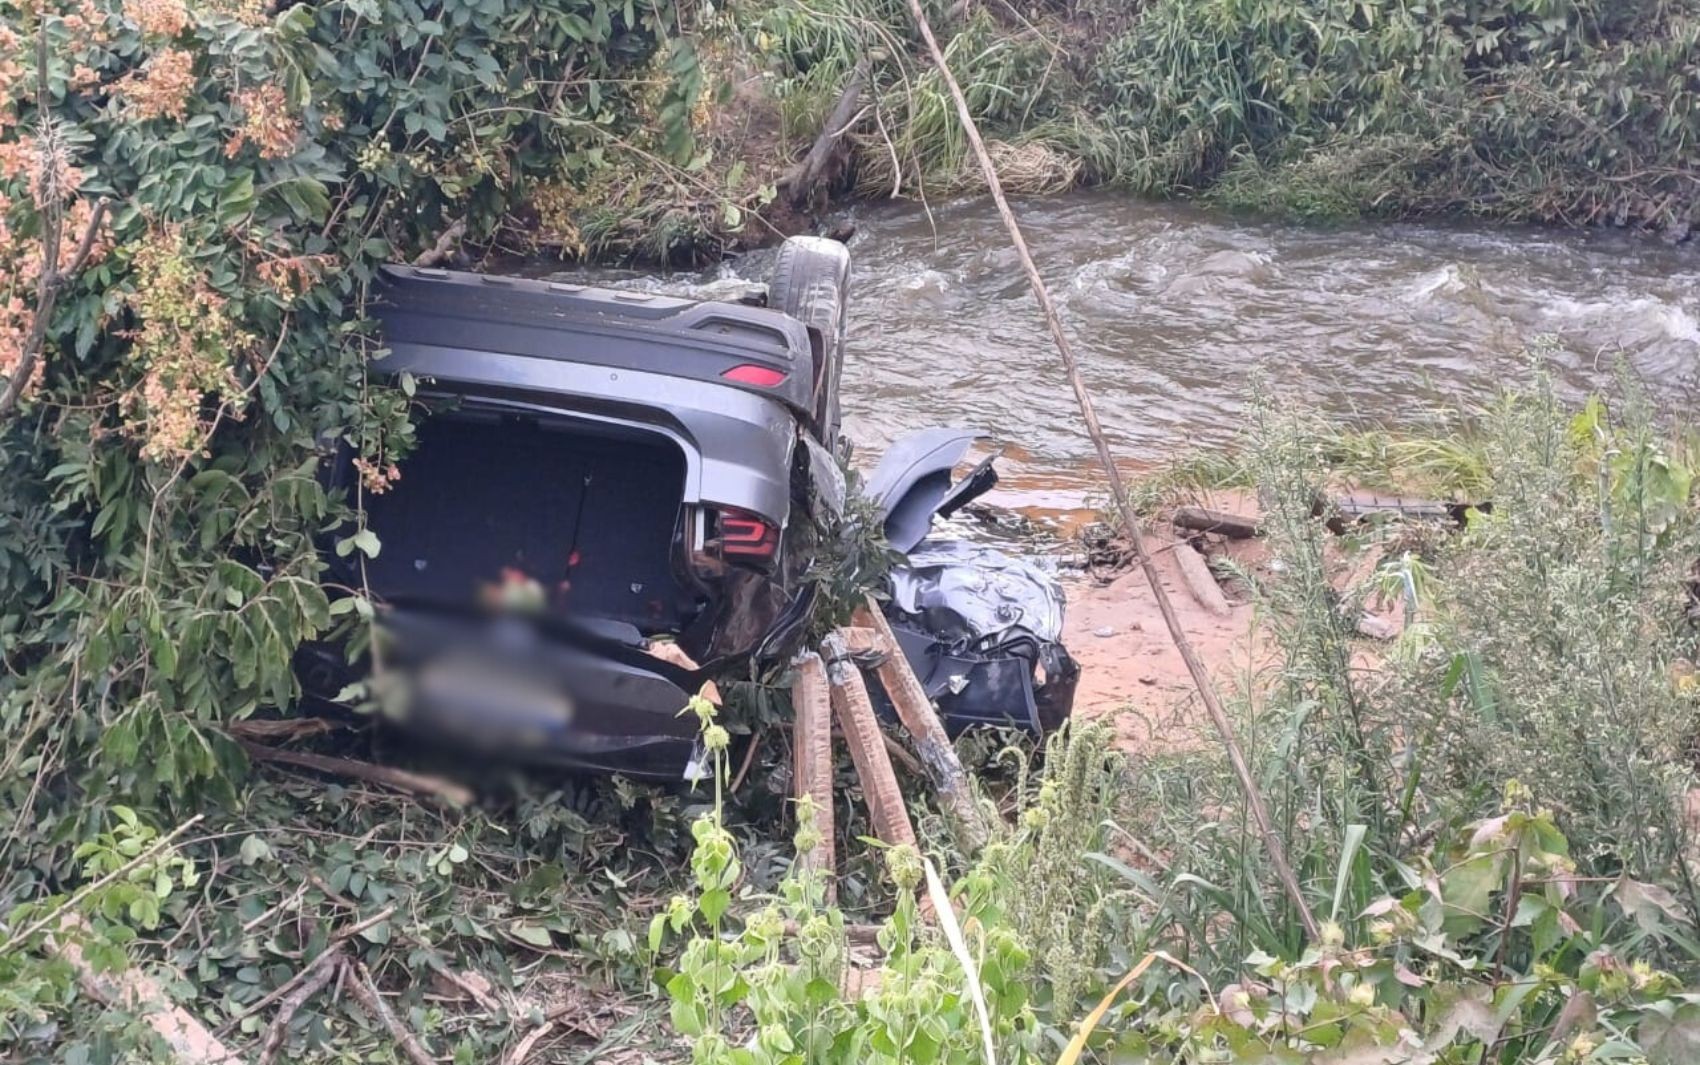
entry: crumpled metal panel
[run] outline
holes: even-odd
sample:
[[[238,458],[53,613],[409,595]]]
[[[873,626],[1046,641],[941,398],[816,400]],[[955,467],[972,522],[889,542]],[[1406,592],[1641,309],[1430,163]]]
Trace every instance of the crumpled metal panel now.
[[[891,578],[893,603],[907,614],[918,617],[927,629],[946,642],[962,641],[979,646],[993,645],[1012,629],[1021,628],[1044,642],[1061,641],[1066,595],[1057,579],[1032,562],[1012,557],[988,545],[956,540],[926,540],[909,552],[907,564],[893,568]]]

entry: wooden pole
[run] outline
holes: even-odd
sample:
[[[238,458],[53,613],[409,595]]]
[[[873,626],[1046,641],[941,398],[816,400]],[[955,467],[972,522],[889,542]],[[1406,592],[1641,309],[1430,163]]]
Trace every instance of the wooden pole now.
[[[831,700],[861,782],[876,835],[887,844],[919,847],[862,675],[850,658],[842,637],[833,632],[822,643],[830,686]]]
[[[1218,617],[1227,617],[1232,610],[1205,558],[1187,542],[1183,541],[1174,545],[1172,553],[1181,574],[1194,599],[1211,614]]]
[[[820,841],[813,853],[799,856],[804,868],[825,871],[830,879],[835,873],[833,778],[833,759],[831,745],[832,704],[826,668],[818,653],[804,652],[794,661],[796,676],[792,687],[793,717],[793,793],[796,798],[809,797],[813,806],[813,823]]]
[[[988,842],[989,830],[964,769],[929,697],[898,646],[889,624],[876,603],[870,601],[856,610],[855,621],[862,629],[873,631],[891,650],[875,669],[905,728],[912,737],[922,767],[964,854],[975,856]]]
[[[953,76],[919,0],[908,0],[908,5],[929,52],[950,93],[962,126],[1054,341],[1086,427],[1107,477],[1121,522],[1165,622],[1226,751],[1272,865],[1310,938],[1319,939],[1320,931],[1279,838],[1230,722],[1214,689],[1212,681],[1184,632],[1145,544],[1139,520],[1132,507],[1057,310],[1029,250],[1017,220],[1006,199],[996,171],[959,84]]]

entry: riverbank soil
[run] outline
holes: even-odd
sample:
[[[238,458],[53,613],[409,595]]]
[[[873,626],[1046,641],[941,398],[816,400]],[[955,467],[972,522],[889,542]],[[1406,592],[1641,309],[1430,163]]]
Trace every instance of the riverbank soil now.
[[[1073,710],[1076,719],[1110,722],[1120,748],[1128,752],[1174,750],[1202,740],[1209,725],[1190,674],[1163,619],[1143,570],[1113,541],[1089,549],[1099,561],[1110,555],[1109,566],[1094,562],[1064,582],[1068,598],[1063,641],[1082,669]],[[1280,563],[1262,539],[1232,539],[1211,534],[1182,536],[1169,521],[1172,509],[1161,510],[1147,525],[1147,545],[1183,631],[1223,696],[1252,692],[1277,664],[1275,648],[1263,627],[1248,582],[1279,579]],[[1229,605],[1227,614],[1214,614],[1188,588],[1174,554],[1182,543],[1202,551],[1218,579]],[[1343,590],[1365,579],[1376,562],[1372,552],[1353,554],[1331,542],[1327,560],[1335,588]],[[1190,503],[1252,518],[1261,516],[1254,495],[1237,491],[1200,492]],[[1402,625],[1395,609],[1383,606],[1372,613],[1384,634],[1396,635]],[[1379,643],[1365,638],[1362,664],[1373,668]]]

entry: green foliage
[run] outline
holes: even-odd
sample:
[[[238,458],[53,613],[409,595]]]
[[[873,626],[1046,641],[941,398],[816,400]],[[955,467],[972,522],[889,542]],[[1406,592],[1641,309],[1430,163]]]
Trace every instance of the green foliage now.
[[[1214,989],[1198,972],[1154,970],[1093,1038],[1119,1060],[1178,1063],[1287,1061],[1394,1062],[1429,1065],[1493,1062],[1565,1065],[1626,1059],[1670,1063],[1686,1060],[1700,1033],[1700,1008],[1678,978],[1637,957],[1647,932],[1669,927],[1668,895],[1623,879],[1604,887],[1577,880],[1566,840],[1547,811],[1531,808],[1526,792],[1512,786],[1504,813],[1465,827],[1458,844],[1436,848],[1404,867],[1398,891],[1371,901],[1358,917],[1369,926],[1356,944],[1336,922],[1325,925],[1321,940],[1286,958],[1254,951],[1231,981]]]
[[[822,874],[797,864],[771,894],[739,889],[740,870],[735,847],[717,808],[695,825],[694,892],[677,897],[651,921],[650,942],[653,951],[682,936],[676,960],[662,973],[676,1030],[692,1039],[692,1061],[738,1063],[969,1063],[983,1061],[988,1032],[999,1061],[1040,1062],[1049,1058],[1043,1018],[1051,1014],[1066,1022],[1078,991],[1112,955],[1106,940],[1110,873],[1085,863],[1087,848],[1103,844],[1102,817],[1117,777],[1102,730],[1086,728],[1052,742],[1052,757],[1033,787],[1032,802],[1008,836],[991,844],[947,893],[926,859],[907,847],[886,850],[886,873],[896,893],[895,908],[878,930],[879,964],[871,970],[851,970],[843,911],[831,903]],[[925,889],[935,910],[952,898],[960,909],[961,950],[951,944],[941,922],[924,921],[915,895]],[[798,811],[797,853],[804,857],[818,845],[807,806]],[[977,983],[986,1010],[984,1027],[970,984]]]
[[[1535,2],[1411,4],[1349,0],[1304,0],[1251,4],[1228,0],[1158,0],[1102,51],[1096,67],[1094,116],[1100,128],[1097,172],[1145,191],[1172,192],[1207,189],[1229,205],[1316,217],[1446,209],[1577,224],[1627,220],[1654,227],[1692,222],[1695,145],[1700,133],[1694,74],[1700,36],[1700,9],[1691,3],[1543,0]]]
[[[1672,879],[1690,916],[1700,917],[1700,896],[1688,875],[1694,832],[1685,810],[1693,775],[1684,747],[1700,725],[1700,705],[1675,680],[1693,648],[1688,580],[1699,546],[1690,456],[1661,437],[1631,396],[1615,417],[1597,400],[1572,419],[1548,389],[1503,408],[1489,422],[1493,510],[1472,520],[1466,534],[1439,559],[1447,578],[1437,584],[1430,617],[1435,643],[1415,668],[1412,686],[1442,697],[1423,708],[1434,714],[1435,738],[1458,777],[1500,779],[1517,775],[1554,807],[1591,868],[1608,875],[1622,869],[1644,879]]]
[[[0,427],[0,545],[6,673],[0,680],[0,707],[18,734],[60,749],[60,757],[142,798],[218,777],[233,755],[212,727],[266,706],[289,707],[297,694],[289,659],[299,641],[326,633],[334,620],[317,579],[316,538],[346,520],[344,501],[327,497],[316,476],[323,449],[342,442],[379,468],[407,449],[407,398],[367,383],[361,313],[374,265],[420,246],[458,217],[476,234],[491,232],[531,176],[552,171],[563,152],[586,150],[580,123],[594,127],[612,105],[600,83],[645,58],[673,16],[589,0],[549,5],[449,2],[423,10],[404,4],[296,6],[268,19],[211,8],[190,13],[176,30],[144,33],[117,8],[91,7],[107,30],[75,40],[50,8],[52,113],[22,113],[17,136],[48,127],[73,146],[84,192],[112,199],[114,252],[77,278],[51,324],[45,380],[22,414]],[[176,52],[193,57],[195,74],[170,112],[146,117],[133,100],[135,71]],[[101,94],[68,83],[73,62],[99,72]],[[28,198],[15,199],[10,222],[20,233],[39,220]],[[566,65],[584,73],[570,93],[540,83]],[[165,372],[177,352],[213,371],[196,378]],[[283,86],[266,113],[255,86]],[[6,16],[27,29],[37,18],[20,8]],[[371,532],[357,531],[352,542],[372,554]],[[98,738],[105,756],[76,759]]]
[[[374,350],[363,311],[377,265],[414,255],[459,220],[472,240],[493,235],[536,182],[601,166],[615,141],[663,161],[687,158],[701,82],[693,50],[673,39],[683,13],[669,3],[360,0],[290,6],[93,2],[0,5],[0,63],[10,86],[0,105],[0,269],[27,316],[35,284],[29,263],[55,216],[84,220],[95,196],[112,205],[87,266],[68,280],[49,322],[42,368],[18,411],[0,420],[0,723],[9,737],[0,783],[8,830],[0,896],[12,902],[57,897],[83,864],[78,847],[97,844],[114,794],[159,823],[200,800],[234,802],[243,758],[222,727],[262,709],[290,711],[299,695],[290,660],[300,642],[360,629],[368,604],[357,595],[332,605],[321,581],[320,545],[375,555],[382,545],[354,519],[358,501],[326,493],[319,464],[337,448],[353,452],[376,491],[411,441],[408,389],[381,388],[366,376]],[[46,94],[32,93],[36,39],[47,45]],[[31,173],[57,174],[57,194],[40,194]]]
[[[72,855],[82,885],[68,895],[47,896],[12,907],[0,931],[0,1029],[25,1030],[48,1021],[56,1008],[73,997],[76,975],[65,959],[67,949],[75,949],[94,972],[118,971],[128,964],[128,946],[142,934],[155,932],[161,925],[165,907],[200,882],[196,866],[125,805],[110,807],[111,827],[78,845]],[[54,959],[43,960],[39,953],[52,943]]]
[[[873,60],[871,112],[849,136],[854,148],[854,188],[867,196],[922,195],[982,188],[983,184],[944,81],[923,52],[906,3],[889,0],[809,0],[803,3],[769,3],[747,22],[745,34],[756,55],[777,74],[773,89],[786,135],[808,142],[814,138],[858,61]],[[1073,158],[1072,98],[1078,96],[1076,80],[1062,48],[1044,28],[1028,23],[1012,25],[981,9],[954,23],[948,3],[923,4],[940,35],[947,59],[976,120],[997,156],[1002,181],[1015,191],[1059,191],[1072,186],[1079,170]]]

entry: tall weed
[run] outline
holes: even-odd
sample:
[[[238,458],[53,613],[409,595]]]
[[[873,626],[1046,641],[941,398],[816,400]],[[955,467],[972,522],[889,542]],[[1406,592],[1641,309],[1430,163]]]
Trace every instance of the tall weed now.
[[[1684,750],[1700,723],[1700,704],[1673,679],[1692,647],[1688,579],[1700,547],[1687,458],[1669,446],[1632,399],[1615,419],[1598,400],[1572,418],[1545,385],[1526,399],[1505,403],[1489,422],[1493,509],[1477,517],[1445,558],[1434,615],[1440,646],[1415,677],[1437,698],[1425,708],[1446,726],[1448,786],[1462,789],[1472,780],[1520,778],[1556,808],[1560,824],[1584,844],[1578,856],[1596,872],[1673,882],[1691,916],[1700,917],[1700,897],[1690,871],[1694,828],[1685,811],[1694,775]]]

